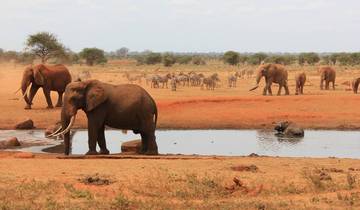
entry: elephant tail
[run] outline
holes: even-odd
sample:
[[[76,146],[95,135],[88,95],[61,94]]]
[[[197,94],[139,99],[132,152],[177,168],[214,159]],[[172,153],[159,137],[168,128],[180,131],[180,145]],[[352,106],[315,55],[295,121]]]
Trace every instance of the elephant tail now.
[[[154,123],[155,122],[155,128],[157,124],[157,119],[158,119],[158,110],[157,110],[157,107],[156,104],[155,105],[154,115],[155,115]],[[155,102],[154,102],[155,103]]]

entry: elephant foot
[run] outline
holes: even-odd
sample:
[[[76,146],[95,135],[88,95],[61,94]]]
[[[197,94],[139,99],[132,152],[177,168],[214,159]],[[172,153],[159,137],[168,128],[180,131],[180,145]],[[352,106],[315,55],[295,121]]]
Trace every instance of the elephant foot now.
[[[98,155],[98,152],[96,151],[90,151],[90,150],[84,155]]]
[[[62,104],[56,104],[56,107],[62,107]]]
[[[24,108],[25,109],[31,109],[31,105],[27,104]]]
[[[49,109],[53,109],[54,108],[53,105],[49,105],[45,108]]]
[[[105,149],[103,150],[102,148],[99,153],[99,154],[106,155],[110,154],[109,150]]]
[[[147,151],[143,154],[148,155],[158,155],[158,151],[156,150],[153,151],[149,150]]]

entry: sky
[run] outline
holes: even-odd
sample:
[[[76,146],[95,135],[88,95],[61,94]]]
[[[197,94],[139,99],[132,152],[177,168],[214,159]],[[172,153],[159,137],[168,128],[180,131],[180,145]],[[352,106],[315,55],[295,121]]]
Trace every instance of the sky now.
[[[170,51],[183,52],[223,52],[229,50],[244,52],[324,52],[360,51],[360,0],[354,0],[0,0],[0,23],[1,27],[0,38],[0,48],[19,51],[24,49],[27,36],[36,32],[47,31],[55,34],[64,45],[74,51],[79,51],[86,47],[96,47],[109,51],[113,51],[122,47],[126,47],[133,51],[150,50],[160,52]]]

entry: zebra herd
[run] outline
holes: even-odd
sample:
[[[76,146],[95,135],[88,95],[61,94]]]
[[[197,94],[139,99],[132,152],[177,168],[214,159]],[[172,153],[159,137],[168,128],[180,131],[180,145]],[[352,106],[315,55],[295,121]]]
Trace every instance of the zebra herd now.
[[[127,72],[122,76],[127,79],[129,83],[135,83],[133,82],[141,83],[142,78],[144,78],[146,82],[146,85],[150,85],[151,88],[168,88],[169,82],[172,91],[176,91],[179,86],[186,87],[184,86],[191,87],[199,87],[202,89],[210,90],[214,90],[215,88],[220,86],[221,81],[218,74],[214,73],[206,77],[203,73],[197,73],[192,71],[187,73],[181,72],[179,74],[171,73],[167,73],[162,75],[158,74],[154,74],[150,75],[144,74],[131,75]],[[229,75],[228,78],[228,87],[232,88],[236,87],[237,79],[240,78],[250,78],[254,75],[254,70],[241,70]]]

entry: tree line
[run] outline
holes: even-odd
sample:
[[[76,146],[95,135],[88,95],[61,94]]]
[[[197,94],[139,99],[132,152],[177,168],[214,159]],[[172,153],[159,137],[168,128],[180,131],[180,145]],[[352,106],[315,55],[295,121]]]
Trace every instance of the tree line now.
[[[302,53],[241,53],[233,51],[228,51],[224,53],[218,53],[214,52],[206,53],[176,53],[172,52],[160,53],[147,50],[140,52],[131,52],[128,48],[124,47],[112,52],[105,52],[104,50],[94,47],[85,48],[78,52],[74,52],[64,46],[54,34],[47,32],[41,32],[27,36],[25,44],[25,48],[22,52],[10,51],[5,51],[0,48],[0,61],[13,61],[17,63],[28,64],[33,63],[35,59],[39,59],[43,63],[85,64],[90,66],[100,64],[105,64],[108,60],[115,59],[134,59],[138,65],[150,65],[162,63],[164,66],[169,67],[177,63],[181,65],[187,64],[200,65],[205,65],[210,60],[221,60],[225,63],[231,65],[258,65],[262,63],[274,63],[286,65],[296,64],[303,65],[312,65],[316,64],[333,65],[360,65],[360,52],[348,53],[316,53],[312,52]]]

